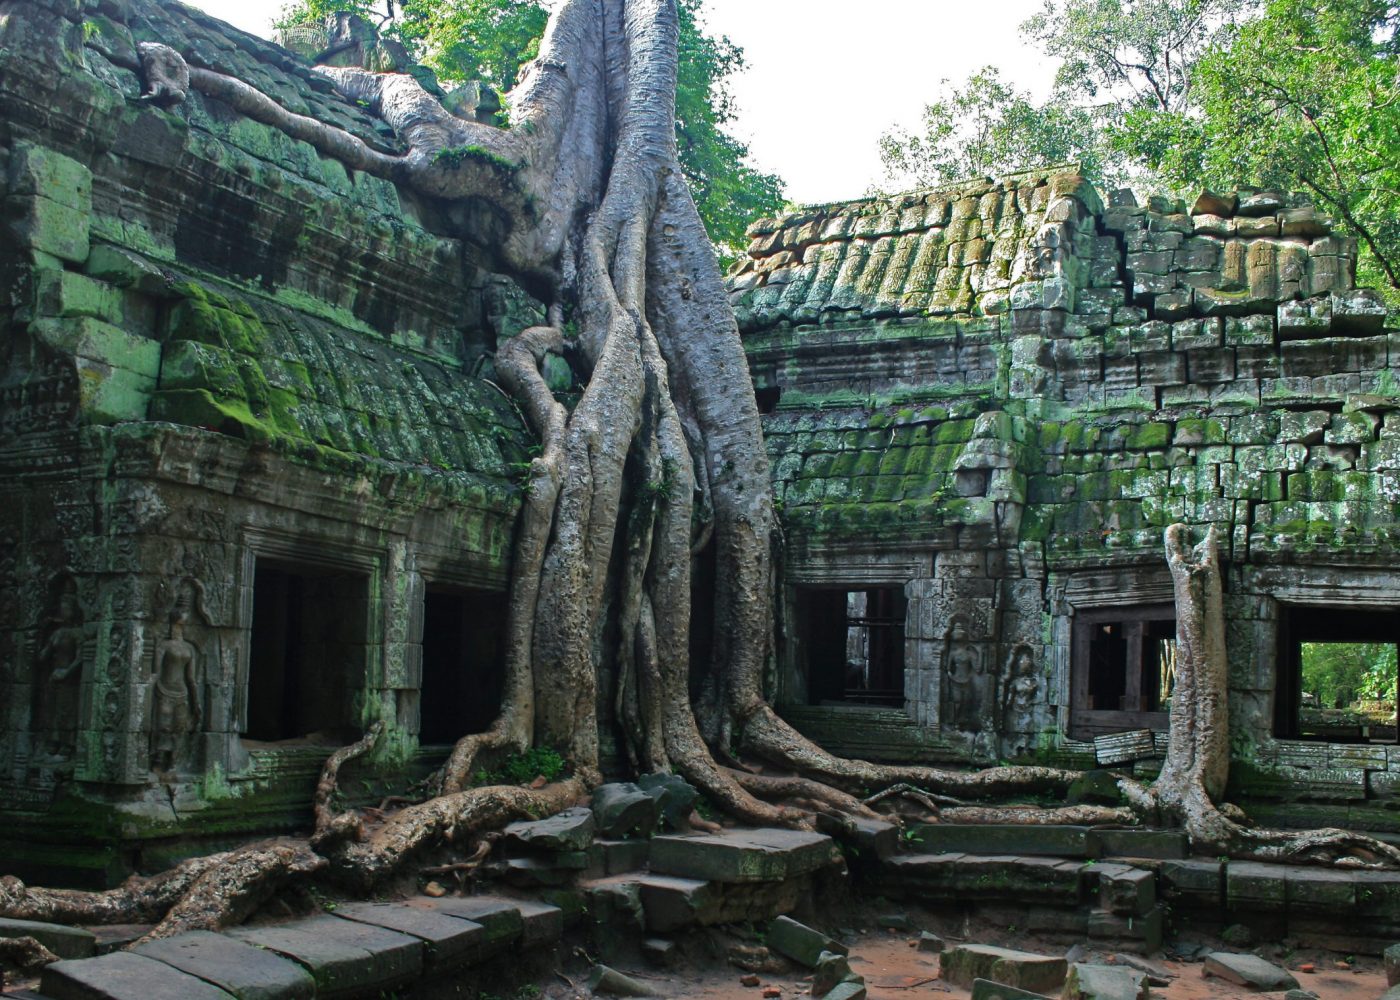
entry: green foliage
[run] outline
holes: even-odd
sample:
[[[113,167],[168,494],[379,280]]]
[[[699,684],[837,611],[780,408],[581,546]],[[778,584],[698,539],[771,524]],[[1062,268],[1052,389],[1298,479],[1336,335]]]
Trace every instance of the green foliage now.
[[[1046,53],[1062,60],[1056,81],[1058,96],[1078,97],[1120,113],[1147,105],[1171,113],[1187,106],[1194,83],[1194,66],[1201,55],[1227,35],[1236,18],[1256,5],[1256,0],[1045,0],[1042,11],[1022,25],[1023,34],[1039,43]]]
[[[517,785],[528,784],[541,775],[551,783],[565,773],[566,766],[563,758],[557,751],[546,748],[534,747],[524,753],[510,756],[497,768],[490,770],[479,770],[474,777],[474,784],[479,785],[512,784]]]
[[[1141,141],[1122,141],[1123,148],[1180,186],[1203,183],[1224,189],[1244,185],[1303,191],[1360,239],[1363,249],[1361,283],[1400,288],[1400,84],[1397,80],[1397,6],[1372,0],[1268,0],[1260,14],[1202,56],[1195,68],[1191,105],[1181,111],[1141,113],[1123,129],[1140,131]]]
[[[681,166],[706,229],[722,258],[731,256],[744,246],[744,229],[757,216],[778,212],[784,203],[781,178],[758,170],[747,163],[748,147],[724,130],[735,120],[735,102],[727,84],[730,77],[744,67],[743,51],[726,36],[710,37],[698,23],[703,0],[678,0],[680,20],[676,118],[678,152]]]
[[[1303,690],[1315,696],[1321,708],[1346,707],[1357,699],[1391,701],[1396,698],[1397,678],[1397,646],[1392,643],[1328,643],[1302,643],[1301,669]]]
[[[678,151],[682,169],[708,233],[724,263],[744,246],[744,229],[755,217],[780,211],[784,202],[782,180],[747,163],[748,147],[727,131],[735,117],[735,104],[727,81],[744,66],[743,51],[725,36],[710,36],[701,25],[702,0],[678,0],[680,21],[676,119]],[[296,0],[284,10],[278,26],[318,20],[338,11],[354,11],[379,26],[382,33],[404,44],[412,56],[430,68],[448,86],[480,80],[502,93],[512,88],[523,66],[536,56],[549,13],[545,4],[531,0],[386,0],[344,0]]]
[[[934,186],[968,178],[1072,161],[1080,162],[1090,174],[1098,173],[1103,157],[1103,138],[1091,109],[1051,103],[1036,105],[1027,92],[1019,91],[1004,81],[995,67],[987,66],[977,71],[959,87],[944,79],[938,99],[924,107],[922,124],[919,133],[897,128],[880,137],[880,151],[889,186]]]
[[[927,110],[919,133],[891,132],[880,143],[888,174],[925,184],[1070,160],[1082,161],[1090,177],[1108,185],[1131,180],[1135,185],[1193,197],[1202,186],[1224,191],[1244,187],[1304,192],[1362,245],[1359,283],[1400,289],[1400,46],[1397,40],[1400,5],[1382,0],[1044,0],[1042,11],[1021,27],[1047,54],[1061,60],[1053,95],[1042,105],[1002,81],[994,68],[980,70],[959,86],[948,85]]]

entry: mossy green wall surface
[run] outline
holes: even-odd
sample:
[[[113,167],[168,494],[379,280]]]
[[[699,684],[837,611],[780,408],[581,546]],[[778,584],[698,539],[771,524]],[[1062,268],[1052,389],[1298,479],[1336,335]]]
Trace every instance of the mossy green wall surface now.
[[[38,0],[0,19],[0,185],[4,201],[0,278],[13,293],[0,308],[0,785],[8,831],[0,848],[16,871],[100,881],[249,833],[291,831],[308,821],[310,779],[328,747],[381,720],[388,731],[363,777],[378,791],[423,773],[417,736],[426,589],[499,593],[505,586],[521,476],[534,440],[508,398],[489,380],[495,339],[535,320],[539,305],[491,270],[494,220],[486,213],[427,202],[385,180],[359,175],[301,143],[196,94],[170,108],[142,99],[135,44],[159,40],[201,66],[239,77],[293,111],[335,124],[386,153],[401,148],[394,134],[290,53],[181,5],[138,0]],[[255,579],[264,565],[302,575],[337,600],[346,634],[316,648],[337,659],[336,731],[296,735],[296,748],[247,741]],[[181,723],[156,680],[168,649],[191,649],[198,722]]]

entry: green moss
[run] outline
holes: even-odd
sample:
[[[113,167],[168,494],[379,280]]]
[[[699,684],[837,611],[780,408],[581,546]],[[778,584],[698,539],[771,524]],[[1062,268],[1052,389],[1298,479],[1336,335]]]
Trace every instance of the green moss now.
[[[521,164],[507,159],[479,146],[467,145],[468,146],[448,147],[437,151],[433,156],[433,163],[451,169],[459,169],[467,162],[487,165],[509,174],[516,172],[521,168]]]

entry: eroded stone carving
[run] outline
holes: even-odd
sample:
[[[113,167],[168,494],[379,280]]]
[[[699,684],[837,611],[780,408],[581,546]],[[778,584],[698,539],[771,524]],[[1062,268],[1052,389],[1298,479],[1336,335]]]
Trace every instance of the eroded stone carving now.
[[[40,669],[35,683],[31,727],[37,756],[57,761],[70,759],[74,750],[79,710],[80,683],[85,658],[86,636],[76,582],[68,574],[60,574],[51,581],[49,609],[44,619],[36,659]]]
[[[181,582],[175,604],[171,612],[168,636],[157,645],[153,655],[153,706],[151,736],[151,763],[153,771],[164,772],[174,770],[189,757],[190,737],[201,728],[203,720],[200,680],[201,652],[186,636],[185,630],[196,612],[203,613],[203,588],[196,580],[186,579]]]
[[[945,722],[961,732],[975,733],[981,731],[987,698],[987,678],[981,651],[970,640],[965,620],[959,617],[954,619],[948,631],[947,652],[945,656],[946,705]]]

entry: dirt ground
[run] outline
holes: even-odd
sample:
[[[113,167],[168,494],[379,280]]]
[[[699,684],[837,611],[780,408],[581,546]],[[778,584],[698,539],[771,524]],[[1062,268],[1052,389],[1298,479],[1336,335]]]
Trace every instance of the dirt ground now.
[[[938,955],[916,950],[917,932],[869,929],[849,937],[851,968],[865,977],[869,1000],[967,1000],[971,992],[939,980]],[[682,1000],[762,1000],[765,987],[780,988],[782,1000],[809,995],[810,976],[794,966],[787,971],[758,973],[758,986],[742,985],[743,970],[715,961],[664,972],[642,966],[618,965],[620,969],[655,988],[658,996]],[[1279,945],[1266,945],[1257,949],[1262,956],[1291,970],[1301,986],[1325,1000],[1378,1000],[1388,987],[1380,961],[1358,956],[1348,965],[1335,953],[1317,950],[1286,951]],[[1214,977],[1203,977],[1201,960],[1188,961],[1166,955],[1148,960],[1170,979],[1168,986],[1151,986],[1152,1000],[1227,1000],[1246,997],[1270,997],[1281,1000],[1283,993],[1259,994]],[[1023,937],[1016,939],[971,928],[966,940],[1055,955],[1066,954],[1066,947]],[[1110,964],[1124,963],[1123,956],[1091,950],[1076,960]],[[542,991],[546,997],[562,999],[586,994],[562,988],[556,979]],[[1199,943],[1211,950],[1245,951],[1249,949],[1227,947],[1216,940],[1202,939]],[[1303,971],[1310,964],[1315,971]]]

